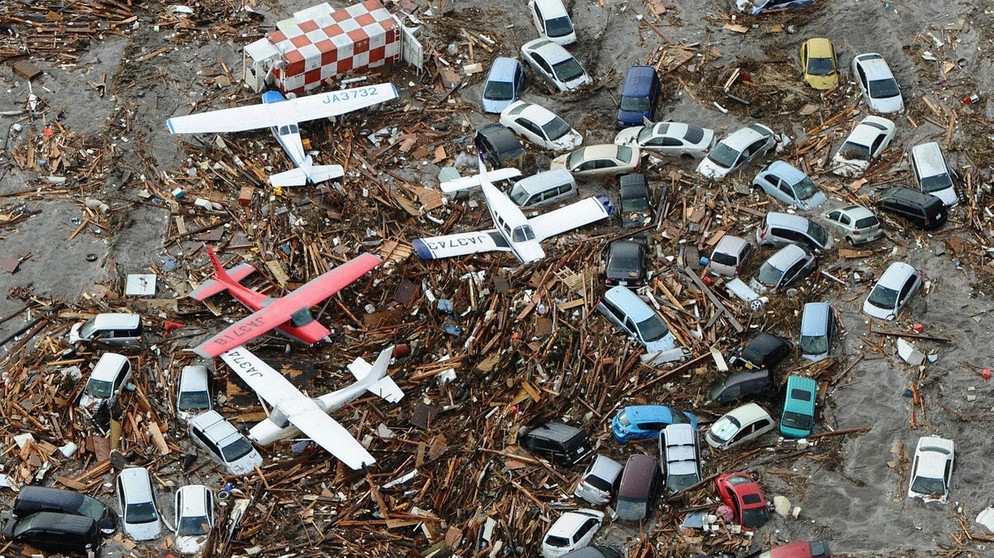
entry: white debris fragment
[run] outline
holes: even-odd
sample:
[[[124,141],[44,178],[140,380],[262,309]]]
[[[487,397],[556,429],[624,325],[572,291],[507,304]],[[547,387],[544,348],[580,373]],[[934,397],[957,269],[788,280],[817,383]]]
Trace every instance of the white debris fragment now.
[[[925,355],[920,351],[911,343],[899,337],[896,342],[899,356],[908,363],[914,366],[920,366],[925,360]]]
[[[780,515],[786,517],[791,511],[792,507],[791,503],[788,498],[778,495],[773,498],[774,508],[775,512]]]

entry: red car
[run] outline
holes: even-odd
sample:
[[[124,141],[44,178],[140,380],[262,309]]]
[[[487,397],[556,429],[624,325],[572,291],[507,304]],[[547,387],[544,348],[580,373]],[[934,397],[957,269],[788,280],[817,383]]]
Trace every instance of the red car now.
[[[766,500],[757,484],[749,474],[742,472],[735,472],[721,474],[715,478],[715,484],[722,501],[732,509],[735,515],[734,520],[744,527],[751,528],[760,527],[769,520],[769,515]]]
[[[827,542],[823,541],[800,541],[774,547],[760,554],[757,558],[834,558]]]

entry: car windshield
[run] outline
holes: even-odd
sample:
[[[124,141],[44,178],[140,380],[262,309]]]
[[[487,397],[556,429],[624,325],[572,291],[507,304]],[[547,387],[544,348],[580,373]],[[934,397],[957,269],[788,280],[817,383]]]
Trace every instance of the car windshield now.
[[[910,490],[916,493],[929,495],[932,494],[945,494],[945,484],[943,478],[933,478],[920,476],[916,476]]]
[[[780,282],[784,274],[784,270],[778,269],[767,261],[760,268],[754,277],[762,284],[772,287],[776,287]]]
[[[813,417],[791,411],[784,411],[781,421],[782,426],[793,428],[800,430],[810,430],[813,425]]]
[[[649,200],[642,196],[629,198],[622,198],[622,211],[624,212],[641,211],[650,209]]]
[[[568,156],[567,163],[567,168],[574,169],[584,162],[585,158],[585,153],[586,149],[585,148],[574,151]]]
[[[486,85],[483,97],[489,100],[503,101],[512,99],[513,91],[512,83],[499,81],[488,81]]]
[[[822,354],[828,352],[829,348],[829,344],[827,336],[822,335],[814,336],[807,336],[801,335],[799,343],[801,349],[804,354]]]
[[[665,134],[666,128],[660,128],[658,124],[657,126],[644,126],[639,132],[637,136],[637,141],[642,144],[645,144],[657,136]],[[659,133],[655,132],[658,128]],[[624,103],[624,97],[621,102]]]
[[[808,234],[821,248],[827,245],[829,239],[829,235],[826,229],[814,221],[808,220]]]
[[[724,143],[718,143],[708,154],[707,158],[713,162],[724,168],[732,168],[736,163],[740,155],[739,151],[730,147]]]
[[[622,96],[619,109],[624,111],[637,112],[647,112],[651,109],[649,97],[632,97]]]
[[[521,206],[525,204],[530,194],[517,184],[510,190],[509,197],[515,205]]]
[[[654,315],[636,324],[637,329],[641,332],[644,342],[651,342],[664,338],[669,332],[667,326],[659,316]]]
[[[727,441],[738,432],[741,427],[741,423],[734,417],[726,415],[713,424],[709,432],[711,436],[721,441]]]
[[[231,443],[221,448],[223,458],[225,462],[230,463],[236,461],[250,453],[254,449],[251,443],[243,437],[239,437]]]
[[[548,535],[545,540],[544,543],[549,546],[558,547],[566,547],[570,545],[569,539],[559,536],[552,535]]]
[[[871,292],[867,300],[871,305],[888,310],[893,310],[896,306],[899,294],[896,290],[883,286],[877,285]]]
[[[79,505],[79,513],[84,516],[89,517],[97,521],[101,520],[104,515],[108,513],[108,508],[100,502],[90,497],[83,497]]]
[[[154,522],[158,520],[157,510],[152,502],[142,502],[144,503],[131,504],[127,505],[125,511],[126,519],[126,523],[133,524],[140,524]]]
[[[581,77],[584,73],[583,68],[575,58],[570,57],[553,66],[553,72],[560,81],[567,83]]]
[[[616,503],[616,510],[618,517],[633,518],[645,517],[647,509],[647,501],[640,499],[629,499],[619,497]]]
[[[805,176],[801,181],[794,185],[794,188],[796,196],[799,200],[805,200],[815,195],[819,191],[817,186],[809,177]]]
[[[895,97],[900,95],[900,90],[896,81],[892,78],[882,79],[869,81],[868,87],[871,98],[877,99],[890,98]]]
[[[197,516],[193,517],[181,517],[177,529],[177,535],[182,536],[189,536],[204,535],[208,533],[209,529],[209,523],[207,517],[203,516]]]
[[[670,475],[667,483],[671,490],[677,491],[686,488],[695,484],[700,480],[697,474],[691,473],[692,474],[674,475]]]
[[[113,383],[108,381],[99,380],[91,378],[87,383],[84,392],[92,397],[103,398],[107,398],[111,396],[113,388]]]
[[[208,392],[200,391],[194,392],[184,392],[179,395],[178,406],[180,410],[203,409],[207,409],[210,405],[209,396]]]
[[[947,174],[941,174],[940,175],[924,178],[921,181],[921,188],[924,193],[929,193],[945,189],[951,186],[951,182]]]
[[[850,141],[846,141],[841,147],[839,152],[843,159],[866,159],[870,158],[870,151],[869,146],[864,145]]]
[[[95,318],[87,321],[80,327],[79,332],[80,338],[85,339],[89,338],[95,333],[96,327]]]
[[[820,76],[829,75],[835,72],[835,65],[832,58],[810,58],[808,61],[807,73],[811,75],[816,75]]]
[[[570,133],[572,129],[564,120],[557,116],[554,117],[554,118],[542,126],[542,128],[546,136],[551,140],[556,140]]]
[[[570,19],[566,16],[562,16],[562,17],[546,20],[546,34],[550,37],[554,37],[556,38],[566,36],[573,32],[573,27]]]
[[[768,513],[765,507],[761,507],[757,508],[747,509],[742,510],[742,525],[745,527],[757,527],[765,524],[768,520]]]

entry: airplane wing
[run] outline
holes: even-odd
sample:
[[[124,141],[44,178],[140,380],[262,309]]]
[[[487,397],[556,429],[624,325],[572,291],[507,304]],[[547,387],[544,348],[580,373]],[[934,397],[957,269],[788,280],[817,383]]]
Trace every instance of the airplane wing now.
[[[418,256],[425,260],[453,257],[488,251],[510,251],[510,246],[502,235],[492,228],[491,230],[462,233],[434,237],[414,239],[411,244]]]
[[[475,175],[462,177],[440,183],[440,189],[443,193],[450,194],[464,190],[480,186],[481,182],[481,175]],[[521,175],[520,170],[513,168],[502,168],[497,170],[486,172],[486,179],[491,182],[496,182],[511,179]]]
[[[614,205],[607,196],[600,195],[593,197],[589,197],[574,203],[529,219],[536,237],[540,241],[565,232],[611,216],[614,211]]]
[[[226,351],[244,344],[278,327],[289,320],[294,313],[304,308],[309,308],[329,298],[381,263],[383,259],[368,253],[356,257],[342,265],[313,279],[284,297],[271,300],[265,307],[230,326],[221,332],[202,343],[194,349],[195,353],[206,358],[217,356]]]
[[[323,411],[317,404],[302,393],[279,372],[268,365],[245,348],[240,347],[220,355],[223,360],[254,390],[271,405],[279,409],[294,426],[352,469],[358,470],[367,465],[376,461],[357,440],[343,427]]]
[[[171,118],[166,121],[171,134],[236,132],[292,124],[316,119],[333,117],[393,99],[398,96],[397,91],[392,83],[377,84],[338,91],[305,96],[274,103],[264,103],[205,112]]]

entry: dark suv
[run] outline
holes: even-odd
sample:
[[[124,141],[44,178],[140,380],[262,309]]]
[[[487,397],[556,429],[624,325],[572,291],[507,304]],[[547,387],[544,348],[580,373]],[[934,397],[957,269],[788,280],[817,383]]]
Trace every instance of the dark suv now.
[[[790,353],[792,346],[790,342],[783,338],[767,332],[759,332],[743,346],[737,348],[730,353],[728,360],[730,366],[752,370],[766,368],[772,369]]]
[[[776,392],[777,385],[772,372],[766,369],[744,371],[732,374],[726,377],[720,382],[711,388],[706,404],[716,404],[720,405],[753,397],[773,396]]]
[[[474,143],[478,150],[480,157],[488,164],[494,168],[501,168],[507,160],[518,157],[524,153],[524,148],[512,131],[500,123],[490,123],[478,129],[474,139]]]
[[[573,426],[563,423],[551,421],[534,428],[521,427],[518,434],[518,442],[520,446],[535,454],[539,455],[559,464],[572,465],[576,463],[588,454],[592,449],[592,443],[587,433]]]
[[[9,541],[28,544],[41,550],[65,554],[74,553],[86,556],[90,551],[99,556],[101,539],[100,531],[96,521],[87,516],[42,511],[23,517],[8,517],[3,529],[4,537]]]
[[[885,191],[876,204],[879,209],[906,219],[918,227],[927,230],[939,229],[947,220],[947,212],[942,200],[932,195],[923,193],[919,191],[904,187],[893,187]]]
[[[653,220],[654,214],[647,181],[645,175],[640,173],[622,175],[619,180],[620,192],[620,212],[623,229],[627,229],[643,227],[649,225]]]

